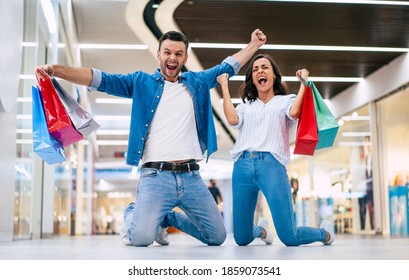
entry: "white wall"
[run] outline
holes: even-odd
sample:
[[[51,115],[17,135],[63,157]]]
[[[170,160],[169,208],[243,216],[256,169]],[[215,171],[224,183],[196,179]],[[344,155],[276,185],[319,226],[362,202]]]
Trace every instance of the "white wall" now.
[[[370,102],[378,99],[386,95],[409,82],[409,54],[405,53],[373,73],[357,84],[350,87],[336,96],[331,101],[331,110],[335,117],[335,119],[358,108]]]

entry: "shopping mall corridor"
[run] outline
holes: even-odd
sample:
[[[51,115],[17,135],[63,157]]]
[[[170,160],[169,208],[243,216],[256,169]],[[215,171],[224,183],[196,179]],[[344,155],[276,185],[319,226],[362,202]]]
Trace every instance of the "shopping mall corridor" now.
[[[276,237],[272,246],[267,246],[258,239],[248,246],[240,247],[235,245],[232,235],[228,235],[227,239],[221,247],[212,247],[205,245],[189,236],[181,233],[174,233],[169,235],[171,244],[167,246],[160,246],[155,243],[148,247],[131,247],[122,245],[118,235],[107,235],[64,237],[58,237],[33,241],[27,240],[0,243],[0,260],[409,260],[409,238],[393,238],[376,236],[339,235],[332,246],[324,246],[320,243],[296,247],[285,247]]]

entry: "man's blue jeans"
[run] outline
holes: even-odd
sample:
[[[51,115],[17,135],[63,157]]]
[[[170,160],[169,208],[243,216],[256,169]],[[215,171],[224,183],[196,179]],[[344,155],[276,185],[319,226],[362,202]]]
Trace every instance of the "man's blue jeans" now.
[[[206,244],[211,245],[221,245],[225,240],[226,236],[226,232],[221,215],[211,194],[201,178],[199,171],[176,173],[169,171],[162,171],[152,168],[143,168],[141,174],[140,180],[137,191],[135,205],[129,205],[124,214],[126,232],[131,242],[135,246],[147,246],[153,243],[158,232],[159,226],[166,227],[171,226],[196,238]],[[184,213],[174,211],[173,207],[179,207]]]
[[[268,204],[273,218],[275,228],[280,239],[286,246],[297,246],[302,244],[306,244],[318,241],[324,241],[326,236],[326,231],[320,228],[306,227],[297,227],[294,219],[291,195],[291,189],[286,169],[282,164],[278,162],[272,154],[268,152],[249,152],[245,151],[235,163],[233,173],[233,209],[234,239],[238,245],[243,246],[250,244],[256,238],[261,236],[261,231],[260,227],[254,225],[254,216],[259,190],[263,193]]]

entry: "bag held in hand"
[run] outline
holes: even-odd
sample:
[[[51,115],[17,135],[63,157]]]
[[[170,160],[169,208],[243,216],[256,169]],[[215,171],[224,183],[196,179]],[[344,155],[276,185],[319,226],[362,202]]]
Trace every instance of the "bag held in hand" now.
[[[33,151],[48,164],[52,164],[66,161],[65,151],[61,143],[58,141],[49,133],[47,125],[44,111],[42,102],[41,93],[37,87],[32,87],[32,119],[33,141]]]
[[[72,123],[70,118],[65,109],[54,87],[50,77],[41,69],[41,68],[37,68],[35,73],[41,92],[43,103],[48,129],[51,135],[61,143],[64,147],[77,142],[84,138],[76,129]]]
[[[328,147],[332,147],[338,131],[339,127],[338,123],[331,112],[328,107],[325,103],[318,90],[312,81],[308,83],[311,87],[314,98],[314,102],[316,118],[318,130],[318,142],[316,148],[316,150]]]
[[[80,104],[69,94],[65,90],[56,79],[52,76],[51,80],[58,95],[73,124],[78,132],[82,134],[85,138],[100,127],[100,126],[86,110],[82,108]]]
[[[302,108],[302,112],[298,122],[295,145],[294,154],[307,155],[313,155],[317,145],[318,141],[318,133],[314,103],[314,101],[311,86],[305,86],[305,90],[303,98]]]

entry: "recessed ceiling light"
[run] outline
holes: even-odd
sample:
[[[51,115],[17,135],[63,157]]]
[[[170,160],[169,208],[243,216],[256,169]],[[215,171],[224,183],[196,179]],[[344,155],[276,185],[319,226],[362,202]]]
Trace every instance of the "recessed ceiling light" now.
[[[78,47],[81,49],[111,49],[130,50],[144,50],[148,49],[148,46],[147,45],[135,44],[78,44]]]
[[[356,0],[352,1],[340,0],[260,0],[258,1],[265,2],[301,2],[322,3],[326,3],[347,4],[358,4],[379,5],[392,5],[405,6],[409,5],[409,3],[405,1],[388,1],[368,0]]]
[[[364,52],[409,52],[409,48],[403,48],[381,47],[373,47],[351,46],[339,46],[317,45],[289,45],[271,44],[267,44],[260,47],[260,49],[273,50],[288,50],[321,51],[341,51]],[[190,43],[188,48],[205,48],[220,49],[218,48],[227,49],[240,49],[244,48],[247,44],[239,44],[217,43]]]

